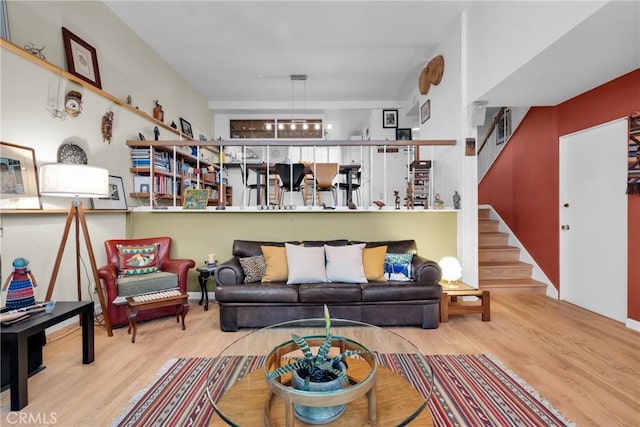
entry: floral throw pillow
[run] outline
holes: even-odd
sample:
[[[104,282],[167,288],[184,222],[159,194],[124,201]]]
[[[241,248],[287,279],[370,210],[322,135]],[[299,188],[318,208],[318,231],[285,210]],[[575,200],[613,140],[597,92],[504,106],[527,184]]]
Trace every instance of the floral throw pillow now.
[[[384,272],[388,280],[399,281],[411,281],[411,264],[413,256],[413,253],[401,254],[387,253],[385,257]]]
[[[266,265],[264,256],[260,255],[256,256],[240,258],[239,261],[241,265],[245,275],[244,283],[248,283],[257,282],[261,282],[265,274],[266,269]]]
[[[158,261],[159,243],[150,243],[143,245],[116,245],[118,253],[118,265],[119,275],[123,276],[138,275],[156,272],[158,271]]]

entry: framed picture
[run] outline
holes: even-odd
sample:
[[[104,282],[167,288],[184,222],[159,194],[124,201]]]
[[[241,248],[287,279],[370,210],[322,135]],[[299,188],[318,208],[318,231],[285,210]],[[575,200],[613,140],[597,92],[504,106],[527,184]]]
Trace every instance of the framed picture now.
[[[63,26],[62,29],[63,41],[65,49],[68,72],[101,89],[101,82],[97,59],[96,50],[91,46]]]
[[[185,191],[185,195],[183,201],[183,209],[206,209],[207,205],[210,195],[211,189],[194,189],[192,188]]]
[[[412,139],[411,128],[397,128],[396,131],[396,140],[410,140]]]
[[[39,197],[38,180],[35,157],[35,151],[31,148],[17,145],[5,142],[0,142],[0,171],[1,176],[0,195],[0,209],[42,209],[41,202]]]
[[[505,109],[503,114],[501,118],[496,125],[496,145],[504,143],[510,137],[511,133],[511,120],[510,109]]]
[[[422,105],[420,109],[421,121],[421,123],[425,123],[430,117],[430,99],[427,99]]]
[[[208,141],[208,137],[205,134],[201,133],[199,135],[199,140],[202,141]]]
[[[192,138],[193,138],[193,134],[191,125],[188,121],[181,117],[180,118],[182,133]]]
[[[383,110],[383,128],[397,128],[398,124],[398,110],[396,109],[394,110]]]
[[[122,177],[109,175],[109,196],[102,198],[92,198],[93,209],[100,210],[126,210],[127,208],[126,196],[124,190],[123,181]]]

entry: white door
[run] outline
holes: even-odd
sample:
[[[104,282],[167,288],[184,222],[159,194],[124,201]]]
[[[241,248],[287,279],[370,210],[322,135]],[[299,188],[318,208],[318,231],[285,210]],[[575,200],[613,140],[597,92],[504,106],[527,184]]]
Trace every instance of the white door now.
[[[628,126],[626,118],[560,137],[560,298],[569,302],[618,321],[625,322],[627,317],[627,210],[626,181]]]

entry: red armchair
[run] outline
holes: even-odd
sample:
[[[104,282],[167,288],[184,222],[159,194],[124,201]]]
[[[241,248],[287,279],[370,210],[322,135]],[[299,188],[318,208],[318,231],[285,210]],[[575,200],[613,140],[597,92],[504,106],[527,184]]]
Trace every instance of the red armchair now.
[[[171,237],[152,237],[139,239],[120,239],[108,240],[104,242],[107,258],[107,264],[98,270],[99,275],[104,284],[104,291],[109,318],[112,326],[121,326],[129,324],[126,312],[126,305],[114,304],[114,300],[118,295],[118,251],[116,245],[120,244],[127,245],[141,245],[153,243],[159,243],[158,257],[160,270],[178,275],[178,287],[186,293],[187,283],[187,274],[189,269],[195,267],[195,261],[188,259],[170,259]],[[165,316],[175,316],[175,307],[164,307],[156,309],[145,310],[138,313],[138,320],[143,321]]]

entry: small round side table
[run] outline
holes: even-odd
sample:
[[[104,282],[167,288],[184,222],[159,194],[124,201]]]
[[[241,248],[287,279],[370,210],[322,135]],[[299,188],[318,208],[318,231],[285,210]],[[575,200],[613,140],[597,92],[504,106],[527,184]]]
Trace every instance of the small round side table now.
[[[201,298],[198,305],[202,305],[204,299],[204,311],[208,311],[208,295],[207,284],[208,280],[214,273],[217,268],[217,264],[205,264],[196,268],[199,273],[198,279],[201,289]]]

